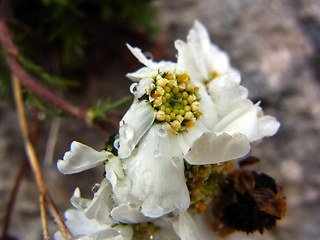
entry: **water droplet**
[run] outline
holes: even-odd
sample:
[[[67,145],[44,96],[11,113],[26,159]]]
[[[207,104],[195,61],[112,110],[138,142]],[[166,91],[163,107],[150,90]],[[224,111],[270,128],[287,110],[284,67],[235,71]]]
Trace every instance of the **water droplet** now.
[[[120,133],[124,139],[131,140],[134,136],[134,131],[133,127],[129,126],[131,125],[125,124],[122,126],[121,133]]]
[[[143,53],[144,55],[147,59],[152,61],[153,59],[153,55],[149,52],[145,52]]]
[[[180,163],[181,163],[181,159],[180,158],[175,156],[176,157],[172,157],[171,161],[172,159],[172,165],[175,167],[179,167]]]
[[[164,129],[159,129],[158,134],[158,136],[163,137],[167,136],[166,135],[166,130]]]
[[[153,155],[155,158],[159,158],[161,155],[162,154],[158,151],[156,149],[153,153]]]
[[[119,149],[120,145],[120,140],[118,139],[116,139],[113,144],[116,149]]]
[[[152,178],[152,174],[150,170],[147,170],[143,175],[144,179],[146,184],[151,185],[151,183],[153,179]]]
[[[122,119],[119,123],[119,126],[122,127],[125,123],[124,119],[123,121]]]
[[[129,147],[130,151],[134,149],[135,147],[135,143],[134,145],[133,141],[128,141],[127,146],[128,144],[128,149]]]
[[[96,183],[92,186],[92,188],[91,189],[93,193],[97,193],[100,187],[100,184]]]
[[[147,148],[147,142],[145,141],[143,141],[139,144],[141,144],[141,146],[145,148],[146,146]]]
[[[138,90],[138,83],[135,83],[131,84],[130,88],[130,92],[133,94],[135,94]]]

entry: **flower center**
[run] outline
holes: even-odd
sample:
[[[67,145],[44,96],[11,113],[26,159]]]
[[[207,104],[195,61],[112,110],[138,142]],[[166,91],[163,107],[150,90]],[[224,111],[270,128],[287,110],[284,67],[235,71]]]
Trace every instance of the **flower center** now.
[[[230,161],[219,164],[203,165],[199,166],[195,165],[186,165],[185,174],[187,181],[187,186],[190,194],[190,198],[191,202],[189,210],[191,212],[202,212],[206,210],[207,206],[213,199],[215,197],[219,196],[221,192],[221,188],[226,182],[226,178],[228,173],[229,173],[234,169],[234,165],[233,161]]]
[[[184,131],[188,127],[193,127],[196,119],[203,114],[199,111],[200,107],[200,104],[196,95],[196,92],[200,89],[192,84],[190,80],[190,76],[186,73],[180,74],[166,72],[164,73],[160,73],[156,76],[155,81],[155,87],[151,93],[151,97],[153,98],[152,105],[157,112],[156,116],[156,120],[160,122],[166,122],[170,124],[175,134],[179,131]]]

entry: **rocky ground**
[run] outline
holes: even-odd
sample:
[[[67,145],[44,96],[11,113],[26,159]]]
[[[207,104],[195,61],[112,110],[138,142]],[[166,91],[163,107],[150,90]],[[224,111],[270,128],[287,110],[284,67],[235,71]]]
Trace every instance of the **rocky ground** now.
[[[208,28],[212,40],[230,55],[232,64],[241,71],[243,84],[249,89],[251,101],[260,101],[265,113],[276,117],[282,124],[277,135],[254,147],[252,154],[263,160],[253,168],[273,176],[283,188],[287,197],[288,211],[284,219],[279,222],[276,228],[261,235],[234,234],[225,239],[251,239],[280,240],[303,239],[314,240],[319,238],[320,212],[320,176],[318,172],[320,168],[319,154],[320,144],[320,65],[320,2],[316,0],[179,0],[170,1],[158,0],[154,3],[159,7],[158,20],[160,28],[159,42],[169,60],[175,60],[175,50],[172,42],[178,38],[184,40],[194,19],[198,19]],[[46,118],[41,121],[40,133],[37,148],[39,158],[42,162],[46,181],[60,212],[71,206],[68,201],[76,185],[88,190],[94,181],[99,181],[102,175],[102,168],[73,176],[63,176],[55,169],[55,163],[69,147],[71,140],[77,140],[98,148],[103,146],[104,138],[100,132],[72,119],[58,119]],[[2,102],[0,106],[0,212],[3,213],[6,201],[19,165],[23,157],[23,145],[14,108],[10,103]],[[17,239],[41,239],[41,226],[39,216],[38,191],[31,173],[26,173],[16,203],[9,233]],[[89,104],[92,98],[110,96],[115,98],[128,93],[129,81],[124,76],[127,70],[115,65],[107,76],[112,82],[97,77],[92,78],[85,94],[78,98],[84,104]],[[47,140],[58,137],[52,157],[46,149]],[[49,130],[58,125],[60,129],[55,134]],[[55,231],[55,225],[50,223],[50,233]],[[42,160],[47,153],[47,160]],[[156,53],[154,59],[159,60]]]

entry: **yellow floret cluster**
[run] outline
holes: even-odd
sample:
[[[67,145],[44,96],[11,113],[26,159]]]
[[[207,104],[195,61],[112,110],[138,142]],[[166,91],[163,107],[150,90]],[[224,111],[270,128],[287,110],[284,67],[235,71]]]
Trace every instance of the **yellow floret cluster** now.
[[[188,165],[186,168],[185,173],[187,181],[187,185],[190,195],[190,199],[191,203],[190,206],[189,211],[194,212],[200,212],[205,211],[208,205],[213,199],[215,197],[219,196],[221,189],[221,187],[225,184],[227,175],[229,173],[234,169],[234,161],[229,161],[220,164],[200,165],[202,166],[192,165]]]
[[[151,93],[151,97],[153,98],[152,105],[157,111],[156,120],[160,122],[166,122],[170,124],[174,132],[183,131],[188,127],[193,127],[196,119],[203,114],[199,111],[200,107],[200,103],[197,98],[196,93],[200,88],[196,87],[191,83],[189,74],[184,73],[180,75],[168,72],[160,73],[156,76],[155,81],[155,87]]]

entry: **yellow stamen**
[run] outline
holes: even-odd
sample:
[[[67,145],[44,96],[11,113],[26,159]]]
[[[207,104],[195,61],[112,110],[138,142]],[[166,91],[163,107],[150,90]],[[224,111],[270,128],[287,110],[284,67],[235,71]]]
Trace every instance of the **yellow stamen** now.
[[[174,79],[174,75],[172,74],[168,74],[164,77],[169,80],[173,80]]]
[[[212,77],[213,79],[219,76],[220,74],[218,72],[214,71],[212,74]]]
[[[180,82],[184,82],[188,80],[189,78],[189,76],[188,75],[184,73],[184,74],[181,75],[176,79]]]
[[[190,127],[194,127],[194,121],[186,121],[188,122],[184,122],[185,126]]]
[[[164,121],[165,120],[165,116],[166,116],[165,112],[161,111],[158,111],[156,117],[157,120],[160,121]]]

